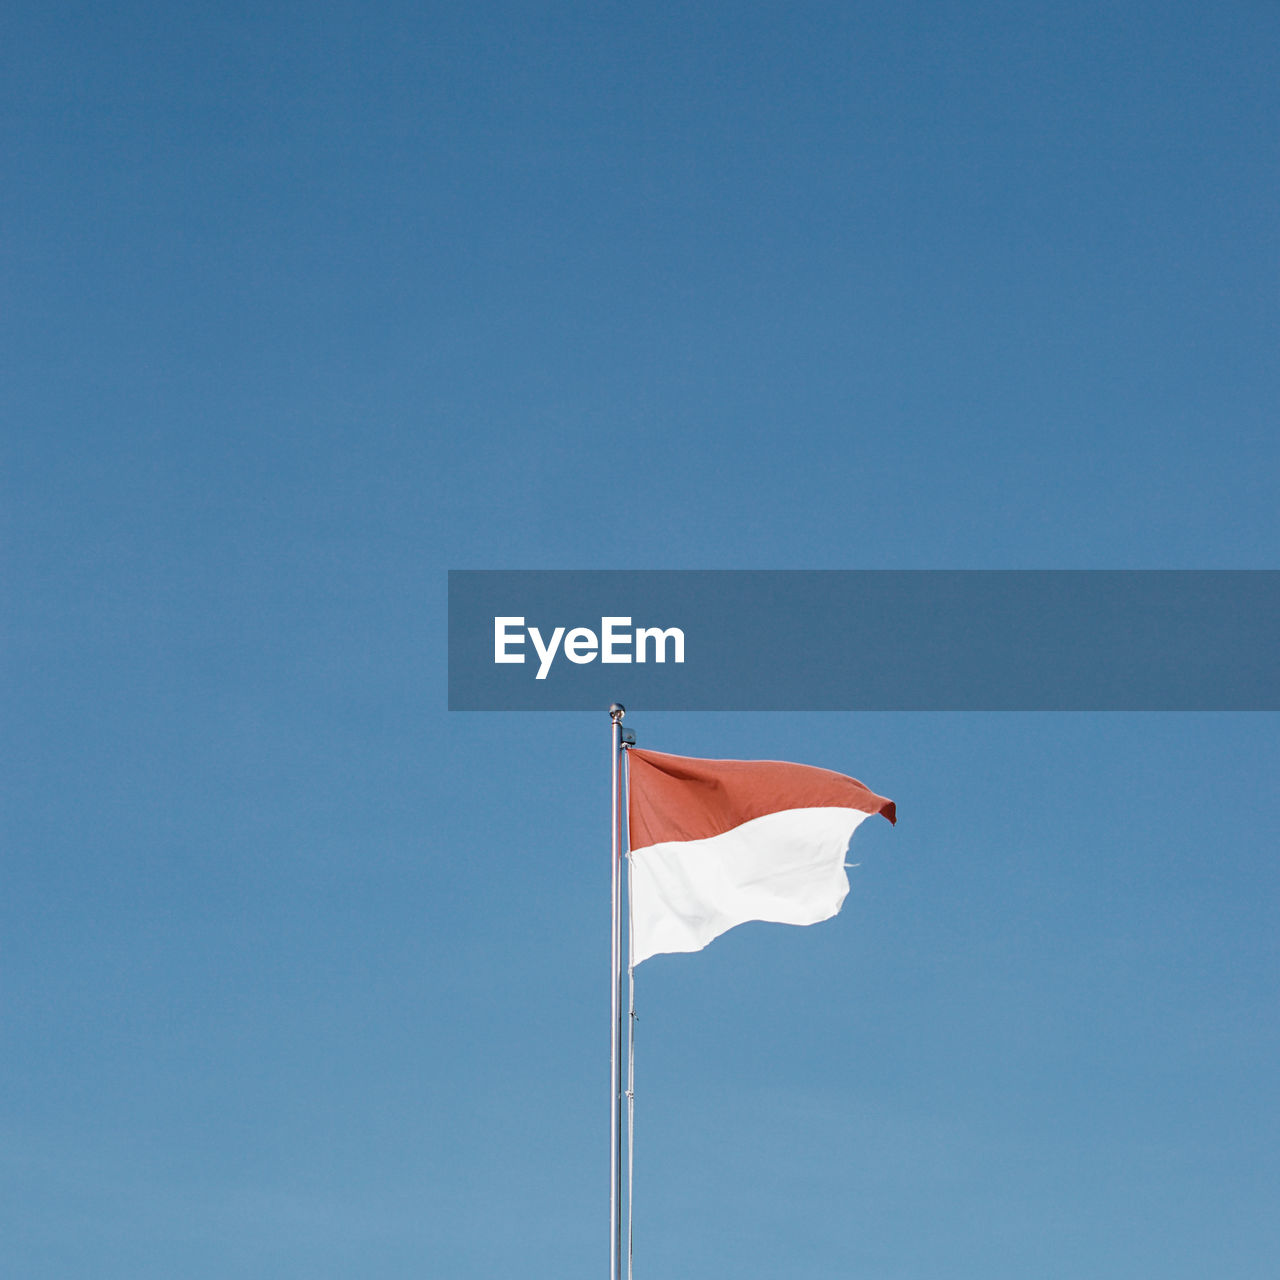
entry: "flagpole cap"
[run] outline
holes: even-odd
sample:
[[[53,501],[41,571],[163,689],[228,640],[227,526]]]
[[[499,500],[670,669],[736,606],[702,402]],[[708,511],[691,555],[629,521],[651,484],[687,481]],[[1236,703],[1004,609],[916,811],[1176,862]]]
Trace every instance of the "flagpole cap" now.
[[[612,703],[609,709],[610,718],[616,723],[621,721],[625,714],[625,707],[619,703]]]

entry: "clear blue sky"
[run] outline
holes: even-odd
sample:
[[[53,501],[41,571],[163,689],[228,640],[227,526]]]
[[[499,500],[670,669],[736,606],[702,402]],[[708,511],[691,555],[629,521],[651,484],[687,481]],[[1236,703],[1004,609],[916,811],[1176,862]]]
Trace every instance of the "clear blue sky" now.
[[[607,723],[604,716],[446,714],[443,598],[448,567],[1276,567],[1280,16],[1272,4],[65,5],[10,4],[0,25],[0,566],[4,585],[0,904],[0,1270],[26,1280],[597,1278],[607,1264]],[[854,891],[840,918],[806,930],[748,925],[696,956],[655,958],[641,970],[637,1262],[640,1276],[899,1280],[1262,1280],[1280,1255],[1280,759],[1274,715],[654,715],[632,709],[643,744],[677,753],[798,759],[851,772],[899,803],[900,826],[866,823],[854,841]]]

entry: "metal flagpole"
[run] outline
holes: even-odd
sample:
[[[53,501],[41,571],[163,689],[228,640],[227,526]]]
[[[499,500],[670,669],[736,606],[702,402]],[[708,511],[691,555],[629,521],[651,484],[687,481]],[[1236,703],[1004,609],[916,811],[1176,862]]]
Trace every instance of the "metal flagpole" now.
[[[621,704],[615,703],[610,706],[612,754],[612,840],[611,1023],[610,1197],[611,1268],[609,1280],[620,1280],[622,1248],[621,1181],[621,1107],[622,1103],[621,1046],[621,811],[620,775],[622,755],[622,719],[626,710]]]
[[[633,1280],[634,1216],[634,1136],[636,1007],[635,1003],[633,885],[630,833],[628,827],[625,853],[626,863],[627,930],[627,957],[626,968],[628,995],[626,1016],[627,1024],[626,1084],[625,1088],[626,1112],[627,1212],[626,1217],[626,1280]],[[625,777],[624,804],[629,804],[629,760]],[[624,736],[624,749],[628,737],[634,741],[634,734]]]

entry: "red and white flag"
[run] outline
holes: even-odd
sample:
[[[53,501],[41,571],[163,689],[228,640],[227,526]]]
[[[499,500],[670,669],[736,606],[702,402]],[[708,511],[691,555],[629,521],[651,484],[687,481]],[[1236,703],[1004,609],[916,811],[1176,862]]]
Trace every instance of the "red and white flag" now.
[[[897,819],[893,802],[877,795],[855,779],[823,768],[781,762],[695,759],[631,748],[629,752],[629,824],[631,855],[631,964],[660,953],[697,951],[730,928],[751,919],[808,926],[836,915],[850,889],[843,861],[853,832],[866,817],[879,812],[892,823]]]

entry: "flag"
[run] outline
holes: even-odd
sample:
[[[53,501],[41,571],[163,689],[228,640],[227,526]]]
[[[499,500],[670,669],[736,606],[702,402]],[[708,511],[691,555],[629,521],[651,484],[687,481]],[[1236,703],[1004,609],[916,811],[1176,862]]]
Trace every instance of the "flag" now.
[[[837,914],[850,887],[843,863],[852,833],[867,816],[878,813],[895,823],[895,805],[852,778],[823,768],[773,761],[703,760],[632,748],[629,752],[629,827],[631,856],[631,964],[661,953],[698,951],[730,928],[752,919],[808,926]]]

